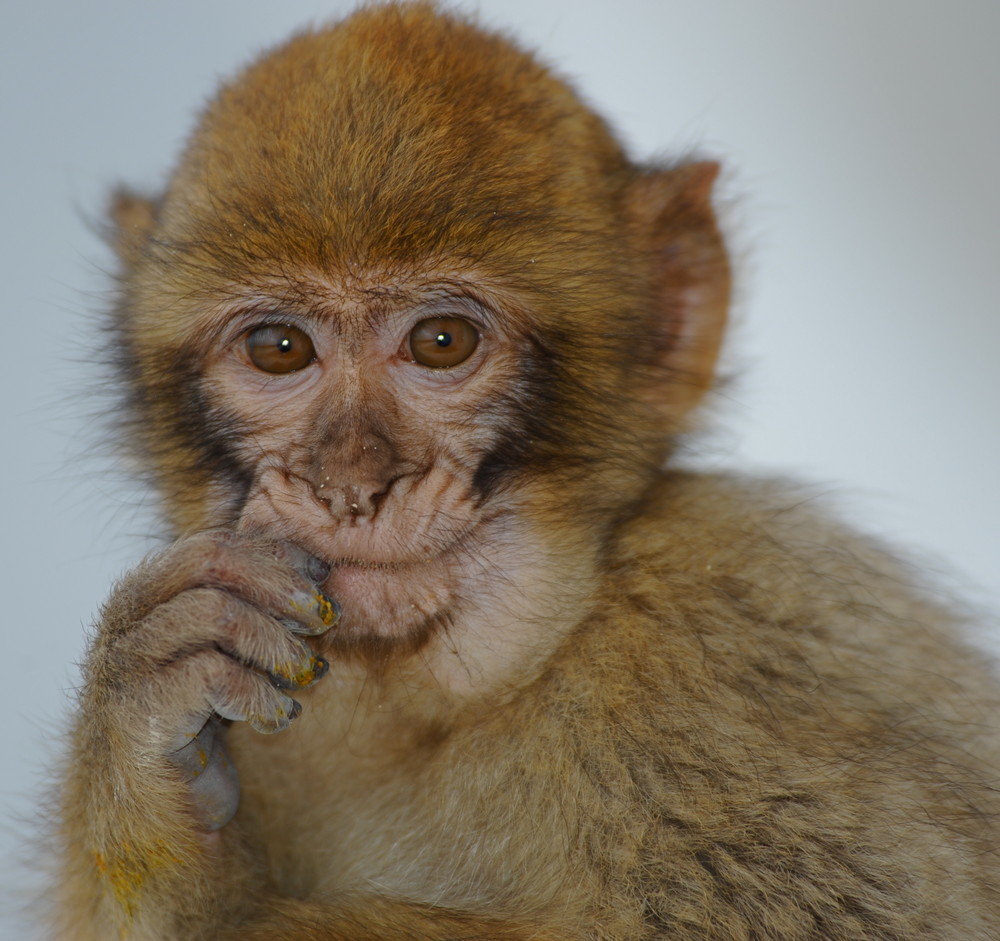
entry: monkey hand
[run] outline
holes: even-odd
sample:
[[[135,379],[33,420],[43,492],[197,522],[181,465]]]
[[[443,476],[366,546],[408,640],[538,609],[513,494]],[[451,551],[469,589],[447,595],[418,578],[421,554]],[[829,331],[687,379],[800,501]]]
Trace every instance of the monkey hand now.
[[[119,754],[105,756],[115,781],[128,780],[145,768],[153,780],[136,783],[139,795],[155,795],[158,778],[181,777],[197,827],[205,831],[221,829],[236,813],[240,785],[224,744],[225,721],[245,721],[262,733],[285,730],[300,712],[300,704],[283,691],[306,688],[319,680],[329,667],[301,638],[323,633],[337,621],[338,607],[315,586],[326,574],[325,566],[294,544],[216,529],[182,538],[161,554],[148,559],[118,585],[107,603],[88,664],[84,694],[83,728],[98,734],[91,748],[119,750]]]

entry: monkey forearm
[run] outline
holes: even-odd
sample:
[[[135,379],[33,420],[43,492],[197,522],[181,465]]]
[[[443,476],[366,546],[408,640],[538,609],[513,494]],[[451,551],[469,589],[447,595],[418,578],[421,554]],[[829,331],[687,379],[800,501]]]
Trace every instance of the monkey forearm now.
[[[206,911],[216,906],[214,886],[226,881],[233,883],[221,857],[224,835],[203,830],[193,813],[187,785],[169,761],[115,747],[115,732],[92,724],[76,729],[77,770],[66,783],[62,813],[63,875],[59,901],[57,938],[103,941],[108,938],[163,938],[164,916],[180,898],[186,911]],[[80,909],[91,912],[87,919],[80,919]]]

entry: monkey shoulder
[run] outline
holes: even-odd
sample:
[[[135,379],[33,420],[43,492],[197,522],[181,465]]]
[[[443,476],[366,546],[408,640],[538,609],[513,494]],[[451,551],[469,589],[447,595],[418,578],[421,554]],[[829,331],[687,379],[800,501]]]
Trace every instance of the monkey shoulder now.
[[[618,574],[631,571],[640,579],[647,577],[664,599],[705,594],[739,600],[765,622],[807,618],[815,623],[850,620],[864,626],[871,643],[894,641],[904,622],[911,630],[917,623],[934,633],[953,635],[962,631],[963,607],[945,596],[929,573],[924,573],[907,558],[845,524],[823,495],[791,481],[720,474],[665,473],[649,491],[638,511],[622,524],[611,552],[611,568]]]
[[[932,674],[941,683],[973,689],[972,696],[995,701],[995,671],[972,640],[974,626],[967,609],[944,593],[932,576],[876,541],[845,526],[818,493],[790,482],[717,474],[665,473],[647,494],[642,506],[621,525],[610,551],[605,596],[618,599],[614,609],[642,635],[642,645],[717,644],[719,656],[730,655],[733,670],[776,654],[799,661],[803,671],[832,679],[848,675],[865,678],[873,689],[924,686]]]
[[[809,491],[780,482],[726,476],[665,473],[634,517],[623,523],[610,553],[601,609],[580,629],[564,658],[578,670],[599,670],[605,678],[591,690],[621,715],[656,704],[656,717],[645,733],[653,737],[689,722],[699,736],[734,736],[742,748],[763,744],[787,755],[828,753],[864,762],[889,746],[955,757],[970,748],[981,773],[1000,774],[996,729],[1000,715],[1000,688],[994,663],[970,640],[970,626],[960,607],[948,603],[907,563],[835,519]]]
[[[962,641],[960,620],[915,588],[905,566],[819,509],[807,493],[779,483],[679,474],[664,476],[639,512],[622,526],[611,554],[604,605],[580,631],[561,666],[562,715],[584,779],[595,794],[586,833],[589,853],[629,855],[640,862],[627,881],[608,887],[621,895],[612,906],[671,936],[683,936],[684,912],[704,921],[702,937],[745,937],[750,924],[764,937],[885,938],[952,937],[950,927],[972,917],[966,937],[987,938],[1000,928],[1000,801],[994,784],[1000,774],[996,729],[1000,708],[997,684],[981,655]],[[643,795],[629,805],[615,797],[629,792]],[[982,923],[969,913],[992,911]]]

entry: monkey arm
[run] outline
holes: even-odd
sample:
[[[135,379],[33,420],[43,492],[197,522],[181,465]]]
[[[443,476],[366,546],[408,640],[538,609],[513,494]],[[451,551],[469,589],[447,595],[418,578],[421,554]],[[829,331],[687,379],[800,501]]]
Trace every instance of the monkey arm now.
[[[285,693],[306,688],[323,676],[328,664],[314,654],[302,638],[324,632],[335,619],[335,610],[315,587],[316,562],[296,546],[220,530],[187,536],[137,568],[118,585],[107,602],[86,663],[63,806],[61,836],[65,849],[61,909],[92,912],[98,938],[126,933],[138,925],[136,937],[146,937],[147,914],[181,896],[190,910],[209,909],[213,904],[209,887],[218,876],[221,829],[236,812],[240,784],[225,747],[223,721],[245,721],[260,732],[281,731],[298,715],[299,705]],[[66,936],[79,937],[79,926],[66,924]]]

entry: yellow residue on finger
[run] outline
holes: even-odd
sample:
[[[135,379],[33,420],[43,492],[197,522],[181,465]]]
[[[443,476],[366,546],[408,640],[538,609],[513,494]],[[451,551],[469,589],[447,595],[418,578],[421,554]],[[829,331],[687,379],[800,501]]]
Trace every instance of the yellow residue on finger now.
[[[339,615],[333,603],[322,593],[316,592],[314,596],[317,611],[321,619],[326,626],[332,626],[338,619]]]

